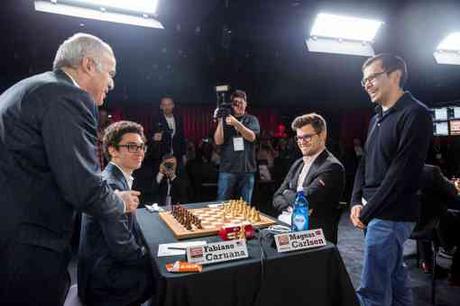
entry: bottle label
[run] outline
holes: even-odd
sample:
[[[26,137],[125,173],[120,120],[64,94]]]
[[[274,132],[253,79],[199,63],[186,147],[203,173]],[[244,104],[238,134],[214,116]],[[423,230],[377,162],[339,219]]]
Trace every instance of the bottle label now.
[[[293,223],[295,227],[295,230],[298,231],[306,230],[306,219],[304,215],[298,214],[296,215],[295,215],[293,219]]]

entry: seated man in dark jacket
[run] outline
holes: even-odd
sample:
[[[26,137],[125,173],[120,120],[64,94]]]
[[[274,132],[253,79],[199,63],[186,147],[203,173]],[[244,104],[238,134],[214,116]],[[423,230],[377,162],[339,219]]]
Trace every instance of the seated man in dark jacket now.
[[[160,206],[167,206],[179,203],[183,204],[188,202],[188,192],[189,186],[187,180],[183,177],[177,175],[177,158],[171,154],[163,155],[162,162],[159,167],[159,171],[156,176],[153,184],[154,194],[158,195],[157,201]]]
[[[303,190],[306,197],[309,202],[311,212],[309,229],[322,228],[326,239],[337,244],[337,233],[339,217],[339,212],[338,207],[340,198],[342,194],[344,185],[344,169],[341,163],[326,149],[325,145],[327,137],[327,129],[325,119],[318,114],[312,113],[297,117],[292,124],[292,128],[296,133],[297,144],[302,153],[303,157],[294,162],[280,187],[275,193],[273,197],[273,206],[279,212],[289,215],[292,211],[297,191]]]
[[[458,192],[460,192],[460,188],[458,181],[454,182],[447,179],[443,174],[438,166],[427,164],[423,167],[420,199],[421,205],[421,213],[414,232],[428,231],[432,231],[439,221],[438,232],[442,245],[459,246],[458,229],[460,226],[460,219],[457,213],[448,211],[449,208],[454,209],[458,209],[454,204],[459,202]],[[429,273],[432,268],[431,264],[433,254],[430,243],[421,241],[421,268],[425,273]],[[458,286],[460,282],[460,253],[458,249],[454,256],[451,270],[452,276],[451,280]]]
[[[111,220],[97,219],[85,214],[82,216],[81,237],[78,264],[78,288],[80,297],[86,305],[127,305],[140,304],[149,298],[153,292],[153,278],[148,256],[142,240],[139,226],[136,220],[135,212],[123,214],[116,222]],[[137,123],[126,121],[121,121],[112,124],[105,130],[103,140],[104,152],[110,161],[103,172],[103,178],[113,190],[130,190],[133,182],[132,172],[140,167],[146,150],[143,128]]]

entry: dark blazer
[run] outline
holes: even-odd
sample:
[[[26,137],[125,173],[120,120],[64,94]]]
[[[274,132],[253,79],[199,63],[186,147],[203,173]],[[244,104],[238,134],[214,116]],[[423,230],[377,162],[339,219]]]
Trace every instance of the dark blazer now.
[[[24,297],[24,289],[31,292],[32,298],[38,304],[43,296],[43,304],[52,305],[56,303],[50,299],[61,292],[50,293],[37,284],[46,279],[50,288],[60,288],[66,278],[71,236],[73,230],[76,211],[83,211],[98,218],[112,219],[123,213],[124,205],[120,198],[114,194],[101,177],[96,155],[96,106],[89,94],[74,85],[69,77],[60,70],[37,75],[21,81],[10,88],[0,96],[0,183],[2,187],[0,199],[0,261],[2,266],[0,276],[0,300],[5,301],[3,294],[12,296],[19,291],[19,297]],[[34,279],[17,277],[28,273],[34,273]],[[35,271],[38,266],[47,266],[46,271]]]
[[[309,208],[313,210],[310,219],[310,228],[322,228],[324,232],[326,239],[334,243],[337,243],[337,236],[338,216],[339,212],[338,207],[345,183],[344,169],[341,163],[329,151],[324,150],[315,160],[311,166],[303,184],[303,189],[306,197],[309,202]],[[273,206],[279,212],[283,211],[294,204],[297,192],[297,181],[303,167],[303,159],[299,158],[291,167],[285,179],[273,197]]]
[[[138,300],[144,291],[149,278],[150,268],[147,263],[146,253],[141,236],[141,232],[134,213],[122,214],[119,220],[100,220],[83,213],[82,217],[81,236],[78,263],[78,283],[79,295],[85,303],[99,305],[102,299],[105,303],[112,305],[120,305],[131,304]],[[113,190],[127,191],[129,187],[123,174],[119,168],[110,162],[103,171],[103,177]]]
[[[421,205],[420,210],[420,217],[415,230],[420,230],[427,226],[432,225],[432,220],[439,220],[440,217],[445,214],[450,203],[456,199],[457,195],[457,191],[454,184],[447,179],[442,173],[440,168],[437,166],[425,164],[423,168],[420,193],[420,201]]]
[[[153,133],[163,132],[162,139],[159,143],[154,141],[154,150],[153,154],[155,159],[161,159],[164,154],[170,153],[170,149],[172,145],[174,155],[177,159],[178,163],[182,163],[182,157],[186,152],[186,146],[184,134],[184,130],[183,123],[182,119],[178,116],[174,115],[176,131],[175,132],[174,137],[172,137],[172,132],[169,128],[168,124],[164,115],[161,112],[157,118],[156,117]]]
[[[172,198],[171,203],[176,204],[178,203],[183,204],[187,203],[189,199],[189,185],[187,180],[181,177],[177,176],[171,183],[171,188],[170,193]],[[156,201],[160,206],[164,206],[166,203],[166,199],[168,186],[166,177],[163,177],[162,181],[158,184],[155,177],[153,185],[153,192],[156,196]]]

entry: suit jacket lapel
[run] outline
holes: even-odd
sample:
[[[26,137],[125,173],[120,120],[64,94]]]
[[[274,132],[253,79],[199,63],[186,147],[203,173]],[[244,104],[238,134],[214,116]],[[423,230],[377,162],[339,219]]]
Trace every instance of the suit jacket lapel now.
[[[112,168],[109,168],[111,173],[113,174],[116,179],[122,183],[124,190],[122,191],[126,191],[129,190],[129,187],[125,177],[121,170],[116,166],[111,163],[110,163],[106,166]]]
[[[122,183],[124,189],[120,191],[127,191],[129,190],[129,186],[124,175],[120,169],[116,166],[111,163],[110,163],[106,166],[109,167],[109,171],[114,175],[115,179]],[[133,223],[134,213],[128,213],[126,215],[128,222],[128,228],[131,229],[133,228]]]
[[[301,172],[303,168],[304,163],[302,158],[301,158],[296,162],[295,167],[297,167],[295,171],[294,169],[293,175],[294,173],[292,180],[290,180],[290,189],[297,190],[297,183]]]
[[[309,185],[314,178],[315,178],[317,170],[319,167],[329,155],[329,153],[326,148],[316,159],[315,159],[308,172],[306,176],[305,180],[303,184],[304,186]]]

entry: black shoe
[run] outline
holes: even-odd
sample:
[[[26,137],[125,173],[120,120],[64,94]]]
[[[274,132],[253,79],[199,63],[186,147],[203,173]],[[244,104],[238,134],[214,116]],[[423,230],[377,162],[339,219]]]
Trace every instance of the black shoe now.
[[[450,274],[450,276],[448,280],[450,286],[460,287],[460,275],[458,274]]]

